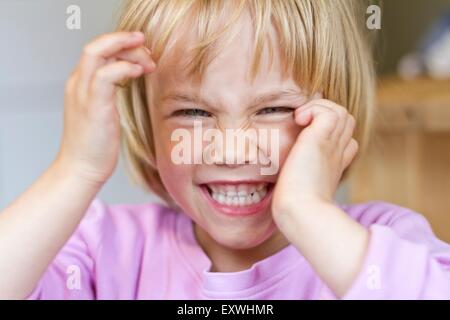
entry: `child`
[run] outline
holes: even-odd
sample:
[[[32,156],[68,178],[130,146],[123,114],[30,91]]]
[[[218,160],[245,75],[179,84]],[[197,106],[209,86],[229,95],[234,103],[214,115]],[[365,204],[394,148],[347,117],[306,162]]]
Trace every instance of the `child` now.
[[[352,162],[360,145],[365,145],[373,105],[374,79],[370,49],[364,34],[364,11],[359,0],[207,1],[133,0],[126,3],[117,32],[101,36],[85,47],[79,64],[66,83],[64,131],[59,153],[47,171],[23,194],[0,214],[0,297],[39,299],[337,299],[450,299],[450,247],[436,238],[424,217],[407,209],[380,202],[352,205],[337,205],[332,199],[343,173]],[[116,167],[121,136],[133,175],[144,185],[166,200],[168,204],[107,205],[94,197]],[[173,133],[193,134],[200,124],[203,129],[232,130],[241,134],[258,129],[272,133],[270,141],[250,139],[243,151],[212,139],[182,150],[191,155],[192,163],[173,161],[181,142]],[[205,153],[198,151],[206,145],[213,149],[208,163],[202,162]],[[263,163],[275,165],[276,173],[262,174]],[[256,153],[250,154],[250,146],[256,147]]]

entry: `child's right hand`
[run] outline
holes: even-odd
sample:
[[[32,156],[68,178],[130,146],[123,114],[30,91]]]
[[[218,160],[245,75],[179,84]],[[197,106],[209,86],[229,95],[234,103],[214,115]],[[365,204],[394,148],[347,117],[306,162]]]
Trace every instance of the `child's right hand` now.
[[[4,210],[0,214],[0,283],[0,299],[23,299],[30,293],[52,260],[74,232],[103,183],[112,175],[118,159],[120,140],[120,123],[115,101],[117,85],[126,79],[137,78],[155,69],[150,53],[144,46],[144,34],[121,32],[103,35],[86,46],[79,64],[69,78],[66,85],[64,119],[64,129],[59,153],[49,168],[23,193]]]
[[[72,73],[66,84],[65,95],[64,128],[60,149],[56,161],[66,171],[74,174],[90,183],[101,184],[105,183],[112,174],[116,166],[118,160],[120,141],[120,126],[119,115],[116,109],[116,86],[124,80],[139,77],[146,73],[154,71],[156,66],[150,55],[150,51],[143,46],[145,37],[141,32],[118,32],[103,35],[94,40],[85,47],[79,64]]]

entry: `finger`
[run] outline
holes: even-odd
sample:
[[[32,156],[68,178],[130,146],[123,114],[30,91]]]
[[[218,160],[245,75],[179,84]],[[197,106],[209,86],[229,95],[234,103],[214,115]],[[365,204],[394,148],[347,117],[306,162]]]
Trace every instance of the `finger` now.
[[[356,140],[352,138],[346,147],[343,154],[343,161],[342,159],[343,166],[342,171],[344,171],[353,161],[358,152],[359,146]]]
[[[304,126],[309,125],[312,120],[312,109],[315,108],[319,108],[324,110],[322,111],[326,111],[333,112],[333,110],[327,106],[326,105],[322,105],[315,103],[308,103],[301,107],[296,109],[294,115],[294,117],[297,123]]]
[[[155,62],[152,60],[150,50],[143,46],[127,49],[120,52],[114,56],[121,60],[125,60],[133,63],[142,65],[145,69],[146,72],[150,72],[155,70],[156,66]]]
[[[328,100],[324,99],[316,99],[314,98],[309,101],[305,103],[301,106],[297,108],[294,112],[296,113],[294,114],[300,113],[304,110],[310,108],[315,105],[320,105],[326,107],[327,107],[328,103]]]
[[[111,101],[114,97],[116,85],[125,80],[131,78],[136,78],[144,74],[144,69],[140,64],[135,64],[125,61],[118,61],[114,63],[106,65],[98,70],[93,77],[91,87],[93,99],[94,102],[102,102],[106,103]]]
[[[303,110],[301,113],[296,114],[294,120],[295,118],[296,123],[301,126],[305,126],[304,127],[309,125],[313,119],[311,109],[309,109],[311,108]]]
[[[74,69],[70,74],[65,84],[65,92],[68,93],[72,94],[72,93],[76,87],[76,86],[78,82],[78,73],[79,73],[78,69]]]
[[[106,64],[106,61],[114,55],[125,49],[136,47],[143,44],[145,38],[142,33],[128,32],[118,32],[114,33],[111,33],[100,36],[90,43],[84,48],[80,63],[80,81],[81,89],[87,89],[93,75],[98,68]]]
[[[330,139],[337,142],[341,141],[341,137],[344,133],[344,131],[347,127],[350,114],[349,114],[347,109],[342,106],[331,101],[326,99],[320,99],[315,101],[315,104],[319,104],[332,110],[337,114],[337,121],[334,130]],[[349,140],[347,137],[345,143],[345,145]],[[310,105],[305,107],[310,109]],[[350,123],[351,126],[355,124]],[[298,112],[302,112],[301,110]]]
[[[348,111],[344,107],[339,105],[332,102],[331,103],[330,107],[334,109],[337,114],[339,119],[334,132],[333,133],[336,137],[336,139],[340,139],[347,125],[347,123],[349,119],[349,115]]]
[[[114,56],[111,57],[105,60],[105,65],[108,64],[110,64],[116,62],[118,59]]]
[[[346,120],[347,120],[348,110],[344,107],[330,100],[324,99],[317,99],[319,100],[315,100],[315,104],[317,104],[325,106],[331,109],[337,113],[341,121],[337,127],[336,126],[336,131],[335,133],[340,135],[344,129]]]
[[[302,121],[309,121],[308,126],[316,130],[318,134],[322,135],[325,139],[336,138],[332,135],[339,120],[338,115],[334,110],[326,106],[318,105],[313,105],[306,108],[303,112],[298,114],[295,118],[295,120],[299,125],[303,125],[305,122]]]
[[[354,117],[353,116],[349,114],[347,117],[347,119],[345,127],[340,137],[339,138],[339,143],[342,149],[344,149],[348,144],[352,138],[353,136],[356,122]]]

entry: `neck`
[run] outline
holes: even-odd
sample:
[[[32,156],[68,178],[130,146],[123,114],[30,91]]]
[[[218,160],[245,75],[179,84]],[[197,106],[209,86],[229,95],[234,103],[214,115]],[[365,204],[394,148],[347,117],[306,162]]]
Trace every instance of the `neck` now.
[[[212,265],[211,266],[210,272],[237,272],[251,268],[253,264],[270,256],[281,250],[289,244],[285,237],[277,229],[271,237],[256,247],[247,249],[235,249],[224,246],[215,241],[209,234],[196,224],[194,225],[194,231],[197,241],[211,261]]]

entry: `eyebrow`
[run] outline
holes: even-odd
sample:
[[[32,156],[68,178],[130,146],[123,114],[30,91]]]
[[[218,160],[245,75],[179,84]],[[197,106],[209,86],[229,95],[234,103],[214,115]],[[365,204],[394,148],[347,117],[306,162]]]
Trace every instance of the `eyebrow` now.
[[[251,107],[255,107],[263,103],[271,101],[282,98],[285,98],[302,95],[301,91],[293,89],[284,89],[263,94],[254,99],[251,104]],[[185,93],[178,92],[174,92],[166,95],[160,100],[163,102],[169,100],[181,102],[200,103],[212,109],[216,109],[209,103],[197,95],[196,94],[192,95]]]

